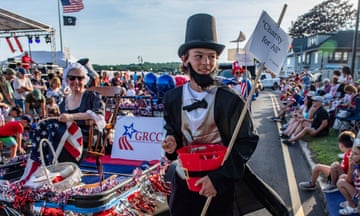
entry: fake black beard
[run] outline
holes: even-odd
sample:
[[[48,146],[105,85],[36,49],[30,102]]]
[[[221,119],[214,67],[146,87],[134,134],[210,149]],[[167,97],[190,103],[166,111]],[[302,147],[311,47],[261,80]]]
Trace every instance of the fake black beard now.
[[[192,67],[190,63],[189,62],[189,66],[187,67],[190,73],[190,76],[203,90],[212,85],[213,85],[215,80],[213,78],[210,74],[198,74]]]

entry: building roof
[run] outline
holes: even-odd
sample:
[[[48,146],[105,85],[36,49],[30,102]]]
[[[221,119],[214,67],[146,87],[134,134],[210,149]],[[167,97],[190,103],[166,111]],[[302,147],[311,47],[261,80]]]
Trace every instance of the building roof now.
[[[320,47],[325,44],[328,43],[333,44],[337,49],[340,48],[352,48],[353,44],[354,32],[354,30],[348,30],[346,31],[340,31],[335,33],[330,37],[320,44]],[[357,42],[358,40],[357,47],[360,47],[360,36],[358,33]],[[332,42],[334,43],[329,43]]]
[[[2,38],[12,36],[15,34],[18,35],[29,33],[37,33],[41,32],[48,33],[53,32],[56,30],[50,26],[16,14],[5,10],[0,8],[0,38]]]

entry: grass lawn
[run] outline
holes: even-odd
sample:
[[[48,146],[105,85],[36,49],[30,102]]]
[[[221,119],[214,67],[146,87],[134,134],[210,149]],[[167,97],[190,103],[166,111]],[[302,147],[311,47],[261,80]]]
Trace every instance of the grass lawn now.
[[[336,161],[340,161],[342,160],[338,158],[338,153],[342,153],[339,148],[338,145],[337,139],[338,133],[334,129],[330,129],[330,131],[329,136],[325,137],[316,138],[308,136],[306,138],[307,143],[308,141],[308,146],[309,148],[312,153],[313,160],[317,163],[319,163],[329,165],[333,162]]]

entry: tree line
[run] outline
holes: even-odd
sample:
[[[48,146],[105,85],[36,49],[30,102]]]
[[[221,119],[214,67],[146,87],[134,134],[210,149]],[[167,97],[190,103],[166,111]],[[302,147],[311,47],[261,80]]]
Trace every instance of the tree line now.
[[[164,72],[178,72],[180,64],[180,62],[175,62],[157,63],[145,62],[142,64],[133,64],[135,63],[130,64],[126,64],[108,65],[102,65],[94,64],[92,65],[93,67],[96,71],[105,70],[124,71],[128,70],[133,71],[143,71]]]

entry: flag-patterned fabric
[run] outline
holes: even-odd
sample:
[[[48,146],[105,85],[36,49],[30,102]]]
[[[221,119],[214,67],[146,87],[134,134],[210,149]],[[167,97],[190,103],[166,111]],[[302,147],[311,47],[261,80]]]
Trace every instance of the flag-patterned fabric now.
[[[63,6],[63,13],[69,13],[78,12],[85,8],[82,0],[61,0],[61,2]]]
[[[36,128],[31,135],[32,143],[32,147],[31,158],[35,161],[40,161],[40,154],[39,149],[40,141],[45,138],[48,139],[53,146],[55,150],[58,157],[63,150],[64,150],[76,160],[80,160],[82,152],[83,146],[83,139],[82,135],[81,130],[75,122],[65,123],[59,122],[54,119],[46,120],[38,124]],[[47,157],[45,160],[48,165],[53,161],[53,156],[48,147],[44,147],[44,152]],[[61,162],[61,157],[57,159]]]
[[[59,142],[59,146],[62,145],[62,141],[65,140],[64,144],[63,144],[65,149],[69,152],[71,156],[73,156],[76,160],[80,160],[83,148],[83,139],[82,135],[81,130],[75,122],[69,122],[71,123],[67,123],[67,129],[63,135],[60,143]]]
[[[56,152],[56,157],[59,162],[62,162],[61,158],[58,157],[62,151],[66,151],[70,155],[76,160],[80,160],[82,154],[83,144],[83,139],[82,135],[81,130],[75,122],[63,123],[59,122],[54,119],[41,121],[31,133],[32,149],[30,157],[27,161],[24,173],[23,174],[19,181],[26,184],[31,177],[41,166],[41,161],[39,148],[41,139],[48,139]],[[54,160],[54,156],[50,150],[48,146],[43,146],[44,156],[46,166],[47,165],[52,164]]]

